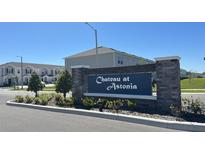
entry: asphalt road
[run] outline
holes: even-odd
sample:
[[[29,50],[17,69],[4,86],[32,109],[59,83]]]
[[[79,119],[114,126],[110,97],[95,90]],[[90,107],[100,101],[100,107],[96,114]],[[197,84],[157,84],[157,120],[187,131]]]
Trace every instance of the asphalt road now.
[[[167,129],[149,126],[138,124],[131,123],[112,120],[98,118],[85,116],[76,115],[61,113],[46,111],[32,109],[10,106],[6,106],[6,101],[12,99],[16,95],[20,93],[25,95],[25,92],[15,92],[11,91],[9,92],[5,90],[0,89],[0,131],[3,132],[171,132],[176,130]]]
[[[192,96],[194,99],[199,98],[205,103],[205,93],[198,93],[192,94],[188,93],[184,93],[183,92],[182,97],[188,97],[188,98]]]

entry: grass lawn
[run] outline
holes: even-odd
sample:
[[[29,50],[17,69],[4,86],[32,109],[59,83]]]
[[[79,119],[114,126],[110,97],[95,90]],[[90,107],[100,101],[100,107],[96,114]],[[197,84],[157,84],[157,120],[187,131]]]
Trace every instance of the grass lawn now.
[[[181,92],[184,93],[205,93],[205,89],[181,89]]]
[[[42,92],[43,91],[51,91],[55,92],[55,86],[51,86],[53,87],[47,87],[43,88]],[[22,88],[16,89],[13,88],[15,87],[9,87],[7,88],[13,91],[27,91],[27,88],[21,89]]]
[[[51,86],[53,87],[47,87],[43,88],[43,91],[55,91],[55,86]]]
[[[204,89],[205,91],[205,78],[193,78],[191,79],[187,79],[181,80],[181,89],[200,89],[200,90]]]

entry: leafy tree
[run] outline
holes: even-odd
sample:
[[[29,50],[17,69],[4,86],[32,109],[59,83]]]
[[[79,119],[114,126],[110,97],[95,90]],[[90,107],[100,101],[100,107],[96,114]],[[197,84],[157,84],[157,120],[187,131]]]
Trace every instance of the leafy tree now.
[[[29,78],[28,91],[32,91],[35,92],[35,97],[39,96],[38,95],[38,91],[41,90],[42,90],[43,86],[40,79],[38,75],[34,72],[35,73],[32,73],[30,80]]]
[[[66,70],[64,71],[63,71],[61,75],[58,79],[56,83],[56,92],[64,93],[63,94],[65,99],[66,97],[66,93],[70,91],[72,87],[72,81],[70,73]]]

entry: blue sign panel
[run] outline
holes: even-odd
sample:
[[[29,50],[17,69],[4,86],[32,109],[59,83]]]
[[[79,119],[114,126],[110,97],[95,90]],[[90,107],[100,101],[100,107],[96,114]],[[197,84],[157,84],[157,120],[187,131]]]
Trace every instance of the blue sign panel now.
[[[152,95],[152,77],[151,73],[134,73],[132,74],[109,74],[93,75],[89,75],[88,78],[88,93],[94,93],[113,94],[118,94],[137,95]]]

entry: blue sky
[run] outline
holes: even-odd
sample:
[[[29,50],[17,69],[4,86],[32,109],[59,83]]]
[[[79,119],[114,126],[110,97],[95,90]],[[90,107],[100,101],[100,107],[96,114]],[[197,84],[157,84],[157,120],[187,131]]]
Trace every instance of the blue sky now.
[[[111,47],[123,51],[143,57],[153,59],[156,57],[169,56],[177,55],[181,57],[181,67],[192,71],[205,72],[205,62],[202,57],[205,57],[205,23],[100,23],[91,23],[91,24],[98,29],[98,34],[99,46]],[[94,33],[86,24],[78,22],[80,23],[0,23],[0,64],[12,61],[19,61],[18,56],[23,56],[25,62],[65,65],[64,64],[63,56],[64,57],[95,47]]]

